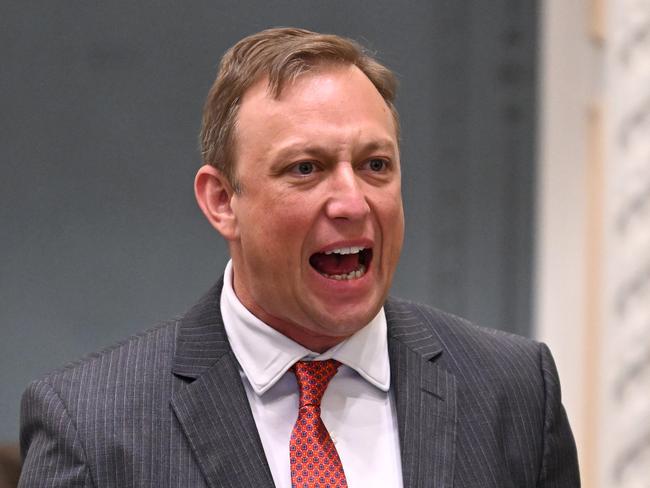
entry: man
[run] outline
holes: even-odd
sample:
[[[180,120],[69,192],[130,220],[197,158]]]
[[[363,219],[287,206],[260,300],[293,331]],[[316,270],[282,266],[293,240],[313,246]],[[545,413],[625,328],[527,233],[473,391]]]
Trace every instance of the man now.
[[[547,347],[526,339],[476,327],[463,320],[417,304],[386,298],[402,247],[404,224],[400,185],[399,132],[393,75],[349,40],[296,29],[273,29],[245,38],[225,54],[204,110],[202,141],[204,162],[195,179],[196,200],[208,220],[227,241],[232,259],[219,283],[184,317],[141,334],[32,383],[24,396],[21,441],[25,458],[21,486],[242,486],[531,487],[579,487],[575,447],[561,402],[556,370]]]

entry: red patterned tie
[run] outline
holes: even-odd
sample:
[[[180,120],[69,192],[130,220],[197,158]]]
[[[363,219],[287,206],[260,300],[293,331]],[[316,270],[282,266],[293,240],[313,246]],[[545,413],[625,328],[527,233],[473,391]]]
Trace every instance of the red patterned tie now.
[[[334,360],[324,361],[299,361],[292,368],[296,376],[300,392],[298,417],[293,429],[290,442],[290,460],[292,488],[339,488],[348,486],[340,459],[332,440],[320,416],[320,402],[329,382],[336,373],[340,363]]]

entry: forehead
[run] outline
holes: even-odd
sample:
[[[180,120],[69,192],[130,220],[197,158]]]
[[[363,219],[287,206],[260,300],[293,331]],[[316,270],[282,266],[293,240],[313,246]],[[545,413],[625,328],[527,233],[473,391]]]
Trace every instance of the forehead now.
[[[268,122],[285,126],[293,122],[301,124],[326,124],[330,122],[338,124],[369,122],[374,119],[378,125],[387,125],[391,127],[393,136],[396,136],[396,125],[391,110],[373,83],[358,67],[350,64],[328,63],[314,66],[309,71],[301,73],[298,77],[285,83],[276,97],[273,93],[267,76],[258,80],[243,95],[238,116],[238,129],[248,129],[258,124],[263,117]]]

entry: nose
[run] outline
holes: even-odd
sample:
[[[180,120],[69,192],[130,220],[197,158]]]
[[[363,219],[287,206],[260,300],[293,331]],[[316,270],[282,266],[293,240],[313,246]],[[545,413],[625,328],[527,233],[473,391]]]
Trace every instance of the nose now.
[[[329,194],[325,210],[328,217],[332,219],[360,220],[366,217],[370,213],[370,208],[363,187],[363,183],[359,178],[351,164],[347,163],[340,163],[332,173],[329,188]]]

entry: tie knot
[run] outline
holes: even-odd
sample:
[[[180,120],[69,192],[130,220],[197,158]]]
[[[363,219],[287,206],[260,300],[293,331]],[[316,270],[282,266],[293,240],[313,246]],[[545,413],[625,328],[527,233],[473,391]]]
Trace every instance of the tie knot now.
[[[292,368],[296,376],[299,389],[299,408],[309,405],[319,406],[323,395],[330,381],[336,373],[340,364],[337,360],[330,359],[323,361],[297,361]]]

